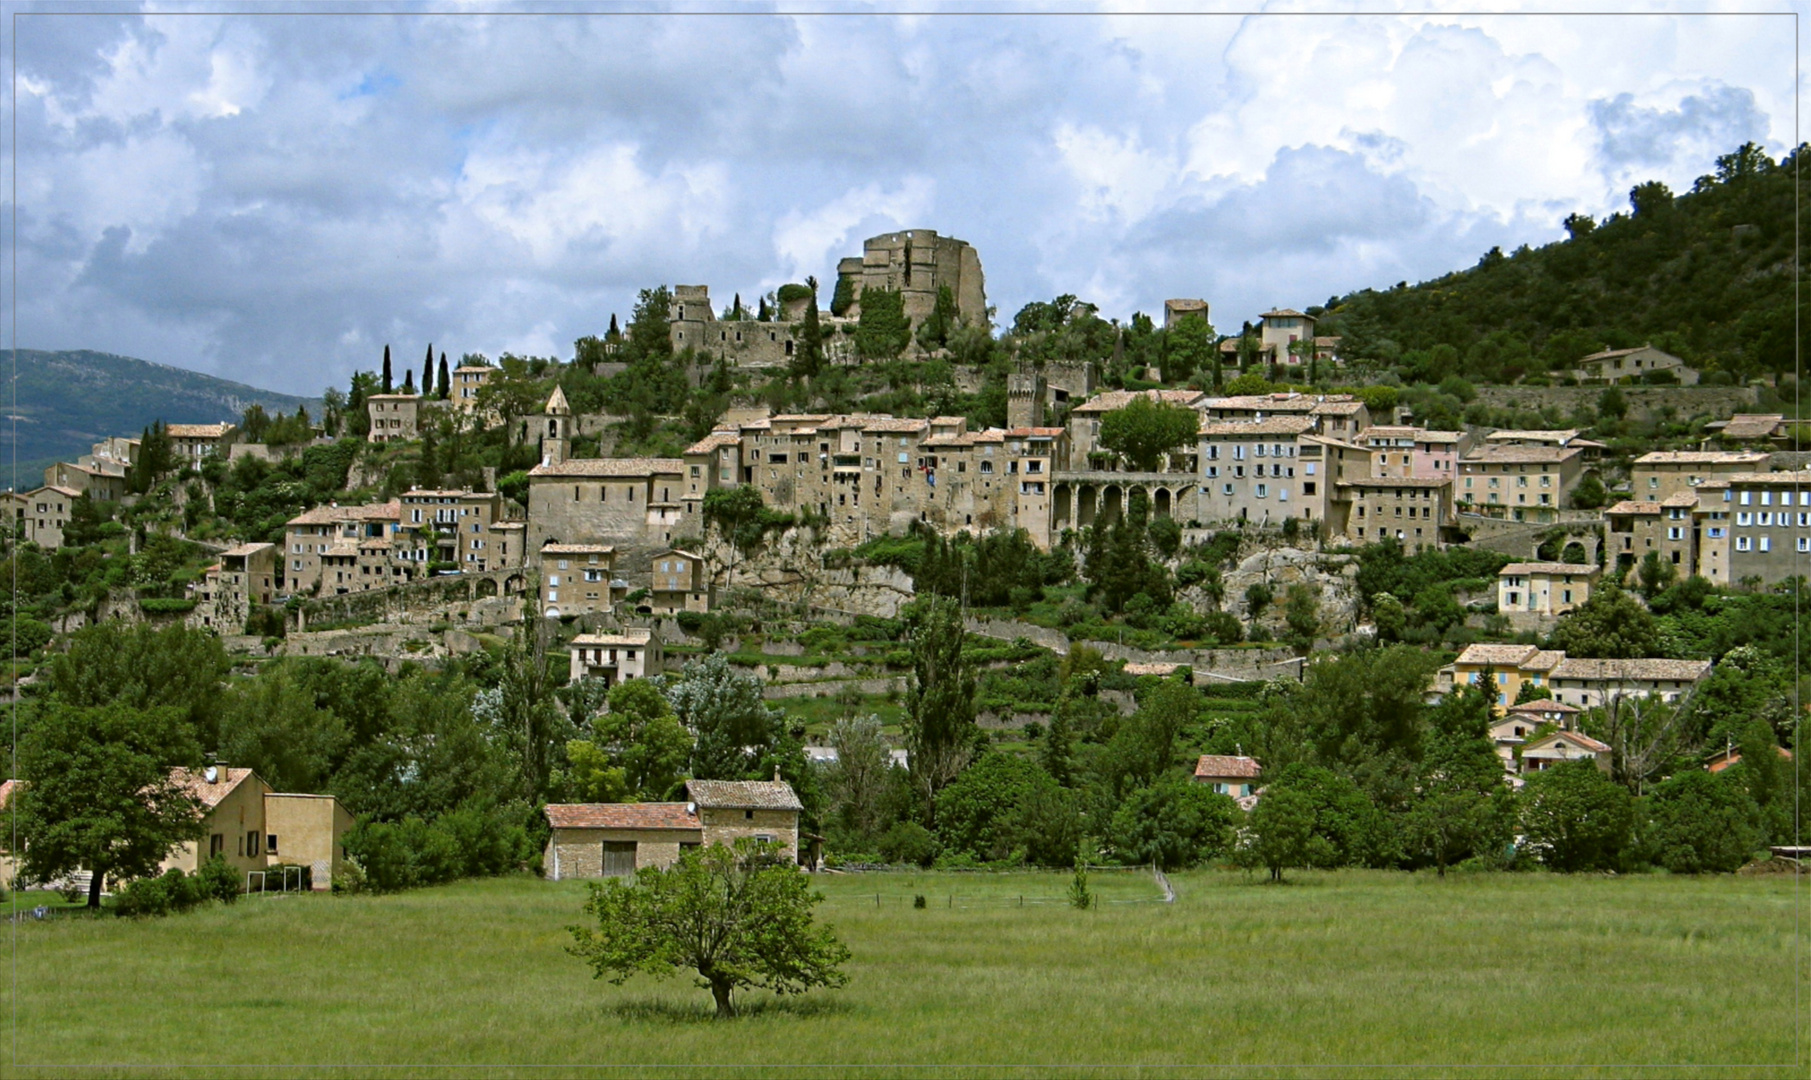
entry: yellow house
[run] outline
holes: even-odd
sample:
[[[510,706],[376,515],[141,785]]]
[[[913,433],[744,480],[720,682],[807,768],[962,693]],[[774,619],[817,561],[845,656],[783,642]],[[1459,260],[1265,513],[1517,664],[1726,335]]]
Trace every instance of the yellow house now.
[[[330,888],[332,879],[343,871],[347,857],[344,841],[356,821],[331,795],[272,793],[264,795],[265,851],[269,866],[300,866],[308,868],[313,891],[324,891]]]
[[[1532,645],[1494,644],[1471,644],[1454,661],[1452,670],[1455,689],[1463,685],[1477,686],[1484,690],[1486,678],[1492,686],[1485,692],[1491,695],[1494,712],[1501,714],[1519,697],[1522,685],[1527,683],[1544,690],[1551,685],[1551,674],[1565,658],[1565,652],[1541,650]]]
[[[199,771],[180,768],[171,771],[171,779],[203,808],[203,839],[185,843],[162,861],[162,869],[176,868],[192,873],[208,859],[219,854],[242,877],[249,872],[266,870],[268,863],[265,857],[266,835],[265,801],[272,788],[250,769],[211,766]]]
[[[1594,564],[1530,562],[1506,564],[1499,572],[1498,611],[1506,614],[1517,613],[1557,616],[1584,604],[1601,570]]]

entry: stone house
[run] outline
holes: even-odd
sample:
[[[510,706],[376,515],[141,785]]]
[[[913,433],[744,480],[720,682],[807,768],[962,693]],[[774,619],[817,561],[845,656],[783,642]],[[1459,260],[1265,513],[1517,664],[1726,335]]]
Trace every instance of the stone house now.
[[[1654,451],[1636,458],[1631,467],[1631,494],[1634,499],[1658,501],[1680,493],[1692,493],[1704,482],[1737,474],[1767,471],[1771,457],[1769,453],[1754,452],[1675,451]]]
[[[1532,645],[1474,643],[1466,647],[1455,660],[1449,672],[1454,688],[1467,685],[1480,688],[1493,698],[1493,714],[1503,714],[1519,696],[1524,682],[1544,691],[1550,689],[1552,673],[1566,657],[1563,651],[1541,649]]]
[[[1526,614],[1557,617],[1585,603],[1601,571],[1597,565],[1539,562],[1506,564],[1498,573],[1498,612],[1506,614]]]
[[[1484,436],[1483,443],[1505,446],[1530,447],[1576,448],[1581,451],[1581,459],[1587,467],[1601,460],[1606,447],[1603,443],[1582,438],[1578,429],[1495,429]]]
[[[1708,450],[1712,443],[1728,448],[1738,447],[1765,451],[1785,448],[1788,440],[1787,424],[1783,414],[1736,414],[1726,421],[1715,421],[1703,425],[1706,435],[1704,448]]]
[[[415,394],[392,394],[369,395],[366,400],[370,423],[367,438],[368,442],[379,443],[414,440],[419,437],[419,424],[422,398]]]
[[[203,810],[203,840],[185,842],[161,862],[162,869],[176,868],[192,874],[201,863],[219,854],[243,878],[246,873],[267,869],[265,802],[272,788],[251,769],[210,766],[203,770],[173,769],[170,776]]]
[[[1491,721],[1489,731],[1496,753],[1502,761],[1507,772],[1514,773],[1518,771],[1517,750],[1546,727],[1571,729],[1576,715],[1580,710],[1544,699],[1510,707],[1505,713]]]
[[[1210,784],[1215,792],[1228,795],[1236,799],[1256,794],[1256,781],[1262,770],[1256,760],[1247,756],[1201,755],[1198,759],[1193,776],[1195,783]]]
[[[1376,477],[1451,478],[1457,474],[1458,460],[1472,445],[1469,436],[1461,432],[1434,431],[1415,427],[1394,425],[1373,425],[1349,441],[1372,450],[1371,475]]]
[[[266,835],[265,854],[269,867],[298,866],[309,868],[311,888],[315,891],[328,891],[334,877],[343,873],[348,858],[344,840],[356,824],[354,817],[331,795],[270,792],[263,799]]]
[[[1639,347],[1601,351],[1584,357],[1577,362],[1576,377],[1581,380],[1612,383],[1640,381],[1656,373],[1669,373],[1679,385],[1692,386],[1699,382],[1699,373],[1686,365],[1683,359],[1648,345]]]
[[[1710,675],[1711,663],[1705,660],[1677,660],[1656,658],[1608,659],[1564,658],[1552,671],[1549,680],[1554,700],[1584,709],[1600,707],[1617,698],[1632,697],[1656,697],[1673,703]]]
[[[704,613],[711,610],[714,591],[710,575],[702,557],[696,553],[681,549],[669,548],[654,553],[650,558],[650,595],[648,603],[652,612],[659,614],[676,614],[682,611]]]
[[[543,615],[548,618],[589,614],[607,614],[613,611],[612,586],[615,550],[611,545],[587,544],[547,544],[539,552]]]
[[[44,470],[44,487],[68,490],[87,495],[93,500],[101,502],[119,502],[127,492],[123,473],[103,464],[90,465],[70,462],[56,462]]]
[[[1811,553],[1811,470],[1791,472],[1761,472],[1733,474],[1725,478],[1720,489],[1700,491],[1700,504],[1728,514],[1728,574],[1725,583],[1735,584],[1754,579],[1766,585],[1784,581],[1805,573],[1806,559]]]
[[[381,577],[387,584],[408,578],[407,563],[394,560],[384,575],[360,574],[360,542],[392,539],[400,526],[400,503],[393,502],[345,507],[334,504],[315,507],[289,520],[285,529],[285,549],[281,558],[282,576],[278,586],[290,595],[320,591],[329,594],[359,591],[375,586],[356,584],[363,578]]]
[[[1141,397],[1168,404],[1198,409],[1210,399],[1206,393],[1193,390],[1115,390],[1102,393],[1077,406],[1071,411],[1068,423],[1069,449],[1077,468],[1114,468],[1118,465],[1099,442],[1100,426],[1105,415],[1127,406],[1136,398]],[[1169,470],[1192,473],[1192,463],[1170,461]]]
[[[1318,487],[1319,497],[1303,497],[1303,480],[1312,483],[1307,474],[1297,478],[1302,441],[1317,429],[1317,421],[1310,416],[1285,415],[1256,420],[1216,420],[1204,418],[1199,427],[1197,455],[1201,471],[1201,492],[1197,505],[1197,514],[1203,522],[1248,521],[1261,525],[1278,523],[1292,517],[1311,522],[1325,517],[1325,484]]]
[[[527,523],[519,520],[493,521],[488,528],[488,535],[479,551],[475,569],[479,572],[525,566],[525,547]]]
[[[1205,321],[1210,321],[1209,316],[1210,308],[1208,302],[1203,299],[1178,298],[1165,300],[1163,328],[1167,330],[1172,329],[1184,318],[1190,316],[1198,317]]]
[[[238,441],[240,432],[236,424],[223,422],[211,424],[166,424],[166,431],[171,440],[175,458],[186,465],[197,466],[205,457],[217,456],[224,459],[229,456],[231,447]]]
[[[256,542],[236,545],[220,553],[219,563],[206,574],[199,599],[203,608],[202,624],[228,632],[227,628],[243,627],[253,607],[271,604],[276,595],[281,575],[281,552],[275,544]]]
[[[613,633],[579,634],[569,645],[570,661],[569,678],[574,681],[585,677],[602,679],[608,687],[632,679],[661,674],[664,670],[664,654],[661,640],[652,630],[645,628],[629,628]]]
[[[454,408],[467,413],[474,412],[478,406],[478,391],[499,372],[499,368],[486,365],[461,365],[451,371],[452,385],[449,400]]]
[[[1540,446],[1508,445],[1488,441],[1468,452],[1460,461],[1461,486],[1457,489],[1457,500],[1464,510],[1517,521],[1548,522],[1557,520],[1557,510],[1571,506],[1571,497],[1584,475],[1584,450],[1577,446]]]
[[[743,318],[718,320],[706,285],[681,285],[674,288],[669,317],[669,336],[675,352],[690,348],[696,353],[744,367],[761,368],[786,367],[797,349],[794,324],[778,321],[760,322],[748,313]]]
[[[1328,515],[1329,527],[1364,544],[1394,537],[1408,554],[1444,545],[1443,532],[1453,521],[1452,481],[1446,478],[1366,477],[1355,475],[1337,482],[1334,495],[1341,505]]]
[[[543,864],[551,880],[631,875],[641,867],[669,867],[684,850],[710,844],[730,844],[747,835],[779,843],[792,860],[798,857],[798,817],[803,807],[789,785],[783,782],[687,781],[687,803],[550,804],[545,809],[552,832]]]
[[[46,550],[54,550],[64,545],[64,532],[71,518],[75,500],[82,493],[74,489],[47,485],[28,492],[9,494],[16,534],[21,541],[33,543]]]
[[[1264,363],[1299,366],[1305,364],[1305,358],[1290,347],[1301,341],[1310,341],[1314,338],[1315,318],[1293,309],[1272,309],[1261,316],[1260,342],[1261,358]]]
[[[619,546],[668,545],[681,528],[686,462],[677,458],[547,460],[529,471],[529,506],[526,550],[537,551],[547,543],[598,543]]]
[[[1611,769],[1611,749],[1607,744],[1578,732],[1561,729],[1524,743],[1520,750],[1521,774],[1528,775],[1572,760],[1591,759],[1606,775]]]
[[[458,563],[461,569],[476,570],[483,560],[492,525],[504,518],[503,498],[499,493],[462,490],[433,490],[413,488],[397,497],[401,516],[394,540],[402,558],[422,564],[433,562]]]
[[[860,297],[866,289],[877,288],[901,293],[905,313],[914,329],[934,310],[941,287],[950,288],[960,319],[983,326],[988,319],[983,272],[977,251],[967,242],[926,229],[914,229],[879,235],[864,241],[862,255],[839,260],[837,291],[847,293],[853,302],[838,317],[853,320],[860,317]]]
[[[1632,572],[1650,551],[1658,553],[1661,559],[1674,567],[1679,578],[1690,576],[1699,563],[1697,550],[1699,531],[1695,523],[1700,496],[1695,490],[1676,491],[1659,501],[1623,500],[1604,510],[1607,551],[1619,576]]]

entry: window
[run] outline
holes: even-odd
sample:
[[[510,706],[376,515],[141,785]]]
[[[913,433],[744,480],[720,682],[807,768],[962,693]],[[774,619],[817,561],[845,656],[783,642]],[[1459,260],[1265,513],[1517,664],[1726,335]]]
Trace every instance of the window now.
[[[260,847],[261,833],[255,829],[247,833],[246,842],[246,855],[255,857],[260,854]]]
[[[216,833],[210,837],[209,852],[210,858],[223,854],[224,844],[224,834]]]
[[[1797,550],[1802,553],[1805,552],[1811,552],[1811,537],[1806,537],[1802,536],[1797,539]]]
[[[1759,541],[1759,551],[1766,552],[1770,551],[1771,537],[1762,536]]]
[[[1267,485],[1261,483],[1256,485],[1255,496],[1258,498],[1263,498],[1267,497]]]
[[[745,820],[752,820],[754,816],[753,810],[745,810]]]
[[[1735,537],[1736,550],[1739,552],[1746,552],[1751,550],[1751,539],[1746,536]]]
[[[1753,514],[1749,512],[1738,512],[1737,516],[1737,526],[1751,526],[1753,523]]]
[[[278,838],[276,834],[268,834],[266,838],[266,849],[268,853],[274,855],[278,853]]]
[[[1708,528],[1707,533],[1708,537],[1712,539],[1719,539],[1725,537],[1725,531],[1723,527],[1712,527]]]
[[[1234,495],[1234,485],[1231,483],[1224,483],[1222,490],[1222,494],[1229,496]]]
[[[1306,463],[1304,467],[1305,471],[1304,475],[1311,476],[1316,475],[1317,467],[1317,463]]]

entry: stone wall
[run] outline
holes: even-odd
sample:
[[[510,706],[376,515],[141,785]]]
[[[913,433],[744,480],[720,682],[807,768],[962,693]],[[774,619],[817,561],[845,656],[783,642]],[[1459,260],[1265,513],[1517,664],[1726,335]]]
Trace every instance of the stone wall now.
[[[1628,405],[1630,418],[1649,419],[1665,407],[1672,407],[1680,417],[1708,414],[1718,418],[1726,418],[1738,412],[1753,411],[1758,400],[1756,388],[1747,387],[1700,387],[1622,386],[1621,391]],[[1605,386],[1554,387],[1518,386],[1485,386],[1477,388],[1477,401],[1496,409],[1525,409],[1540,410],[1552,407],[1570,415],[1581,406],[1595,408]]]
[[[700,807],[699,811],[705,844],[733,845],[737,839],[759,835],[770,835],[782,845],[788,857],[796,863],[798,840],[798,814],[794,811],[755,809],[750,810]]]

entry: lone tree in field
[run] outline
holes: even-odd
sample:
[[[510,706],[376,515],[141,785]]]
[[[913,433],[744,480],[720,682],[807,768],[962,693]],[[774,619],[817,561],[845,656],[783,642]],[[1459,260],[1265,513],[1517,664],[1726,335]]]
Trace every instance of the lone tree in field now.
[[[980,732],[976,725],[976,679],[972,666],[961,656],[965,629],[961,611],[954,600],[931,596],[914,619],[911,635],[912,672],[909,680],[903,725],[911,778],[922,796],[933,809],[937,793],[960,773],[972,756]]]
[[[1164,455],[1179,448],[1193,445],[1197,439],[1201,415],[1189,408],[1140,396],[1121,408],[1108,412],[1101,421],[1100,444],[1121,455],[1133,471],[1154,472],[1160,468]]]
[[[839,968],[851,955],[828,926],[814,926],[811,909],[823,896],[810,891],[808,879],[786,860],[779,846],[743,838],[731,849],[720,844],[684,852],[671,868],[643,867],[631,886],[613,878],[592,886],[584,911],[597,919],[597,927],[569,926],[577,943],[567,950],[592,966],[596,976],[619,986],[637,972],[662,977],[687,969],[697,972],[697,986],[712,991],[718,1019],[734,1017],[733,992],[750,986],[782,994],[802,993],[815,986],[842,987],[848,978]]]
[[[155,874],[162,860],[184,842],[201,838],[201,808],[171,775],[171,764],[196,765],[200,756],[192,729],[178,707],[137,708],[120,702],[94,708],[54,702],[37,715],[23,734],[17,755],[21,783],[14,797],[18,836],[23,846],[21,876],[34,881],[46,881],[84,869],[92,872],[87,907],[98,908],[104,878],[129,879]]]

